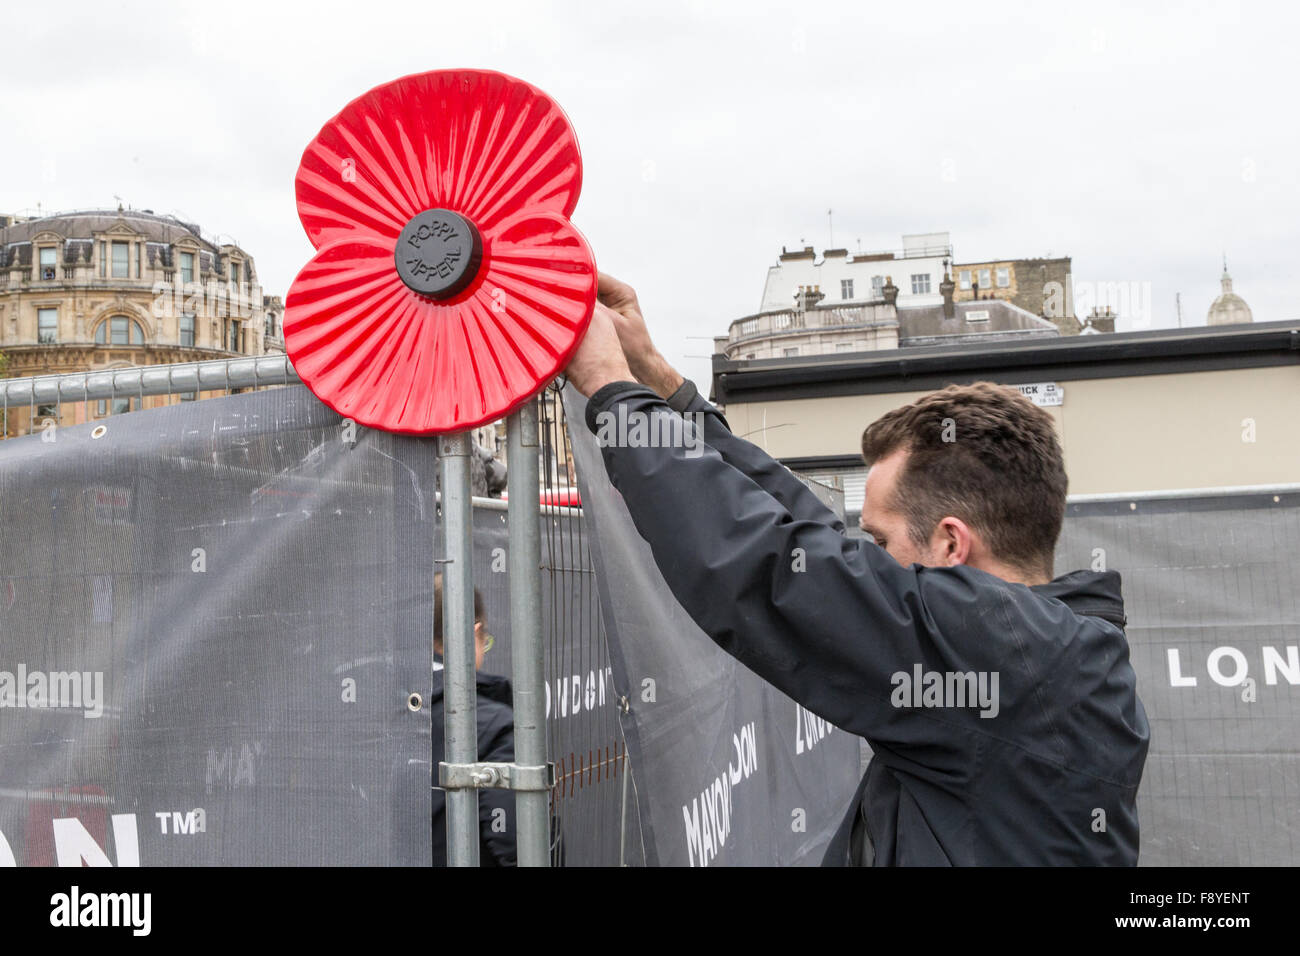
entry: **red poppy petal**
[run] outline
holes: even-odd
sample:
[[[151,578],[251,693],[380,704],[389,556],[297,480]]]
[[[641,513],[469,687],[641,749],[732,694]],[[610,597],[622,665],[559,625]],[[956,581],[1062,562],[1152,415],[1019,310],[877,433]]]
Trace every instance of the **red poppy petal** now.
[[[297,210],[309,238],[316,247],[358,233],[394,238],[415,214],[429,208],[445,208],[465,215],[483,231],[526,209],[555,211],[567,217],[576,205],[581,185],[581,162],[575,135],[565,113],[544,93],[526,82],[492,71],[450,70],[411,75],[380,86],[353,101],[323,127],[304,152],[296,179]]]
[[[484,236],[483,266],[474,282],[459,297],[440,303],[416,294],[403,284],[394,267],[393,240],[366,236],[339,240],[322,247],[299,274],[288,294],[284,324],[286,347],[295,369],[314,394],[338,413],[370,427],[415,434],[459,431],[499,419],[522,405],[569,362],[589,322],[596,296],[596,270],[590,249],[580,233],[557,212],[520,213]]]

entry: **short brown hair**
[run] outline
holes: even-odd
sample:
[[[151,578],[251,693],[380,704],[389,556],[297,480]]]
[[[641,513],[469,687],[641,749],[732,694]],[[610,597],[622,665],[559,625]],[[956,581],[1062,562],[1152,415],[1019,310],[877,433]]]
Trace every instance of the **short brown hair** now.
[[[435,649],[440,649],[442,645],[443,623],[443,574],[439,572],[434,574],[434,611],[433,632]],[[484,602],[481,594],[477,588],[474,588],[474,614],[476,623],[486,623]]]
[[[939,521],[948,514],[960,518],[980,533],[995,557],[1025,573],[1053,575],[1055,547],[1063,524],[1068,482],[1052,416],[1013,388],[985,381],[962,386],[952,385],[884,415],[863,431],[862,454],[868,466],[902,448],[909,452],[904,470],[900,472],[890,507],[905,517],[910,539],[923,548]]]

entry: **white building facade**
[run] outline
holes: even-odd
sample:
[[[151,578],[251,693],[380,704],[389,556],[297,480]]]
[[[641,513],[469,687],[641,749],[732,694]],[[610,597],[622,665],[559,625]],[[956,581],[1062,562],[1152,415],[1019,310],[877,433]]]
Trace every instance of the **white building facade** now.
[[[903,235],[901,250],[850,254],[847,249],[827,249],[819,262],[812,246],[796,252],[783,251],[777,264],[769,268],[759,312],[792,308],[802,291],[812,289],[821,294],[820,306],[860,306],[884,301],[882,289],[891,280],[898,289],[897,307],[936,305],[943,303],[939,285],[945,275],[945,264],[951,261],[952,249],[948,232]]]

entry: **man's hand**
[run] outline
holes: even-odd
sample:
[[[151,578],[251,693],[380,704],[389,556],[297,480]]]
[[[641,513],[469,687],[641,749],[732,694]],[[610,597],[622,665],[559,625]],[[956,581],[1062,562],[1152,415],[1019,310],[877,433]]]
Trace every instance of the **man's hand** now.
[[[608,308],[598,302],[587,330],[577,350],[565,371],[568,379],[580,393],[589,398],[604,385],[618,381],[635,381],[634,376],[624,355],[613,320],[618,316]]]
[[[653,345],[634,290],[628,285],[605,273],[598,273],[598,301],[609,309],[628,366],[636,380],[648,386],[662,397],[667,398],[684,382],[683,377],[675,371]]]

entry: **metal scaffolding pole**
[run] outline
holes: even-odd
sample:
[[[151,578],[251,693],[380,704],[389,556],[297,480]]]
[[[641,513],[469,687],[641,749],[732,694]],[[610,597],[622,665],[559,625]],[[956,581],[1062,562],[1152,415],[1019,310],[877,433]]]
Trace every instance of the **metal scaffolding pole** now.
[[[445,549],[443,568],[443,618],[445,753],[440,770],[440,781],[446,790],[448,865],[477,867],[479,863],[479,797],[473,782],[448,778],[444,765],[474,765],[478,760],[476,706],[474,611],[470,461],[471,443],[469,433],[463,432],[440,437],[441,495]]]
[[[547,759],[541,614],[540,561],[539,427],[538,404],[535,398],[507,419],[507,433],[509,545],[508,562],[513,667],[515,764],[522,768],[534,768],[534,788],[516,790],[518,863],[522,866],[549,866],[549,789],[536,786],[536,776],[545,779]]]
[[[124,395],[137,396],[168,395],[184,392],[299,384],[300,380],[285,354],[270,355],[189,363],[133,367],[0,380],[0,394],[6,407],[67,403],[98,399],[108,399]]]

